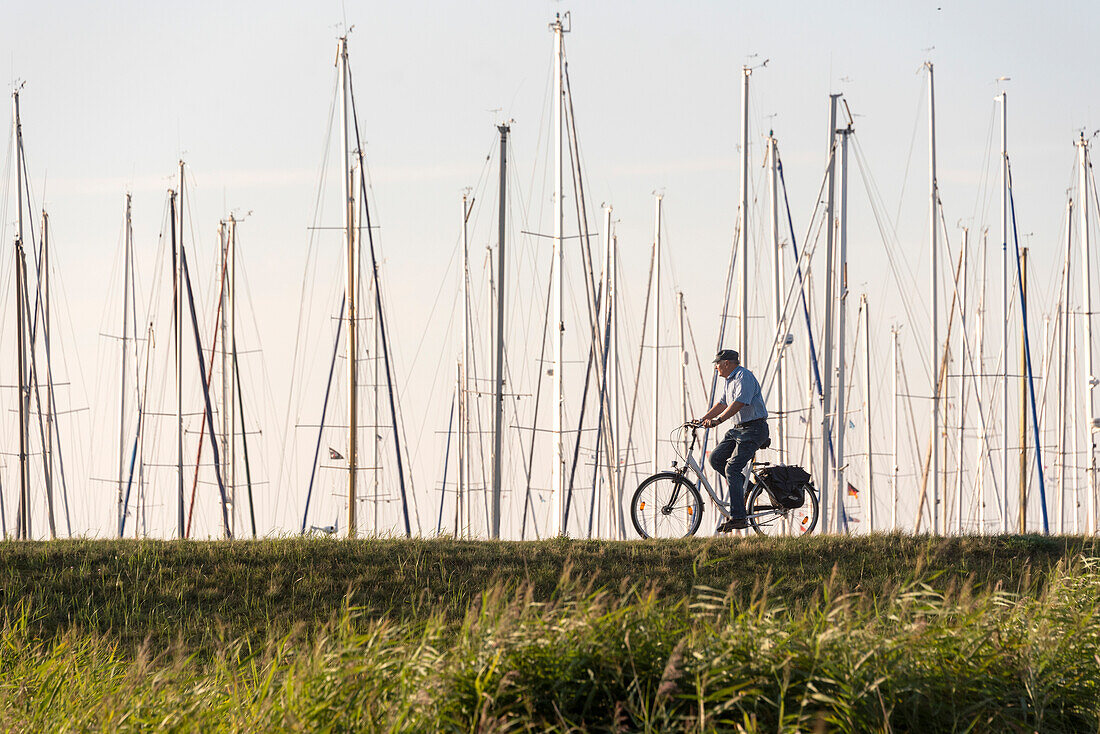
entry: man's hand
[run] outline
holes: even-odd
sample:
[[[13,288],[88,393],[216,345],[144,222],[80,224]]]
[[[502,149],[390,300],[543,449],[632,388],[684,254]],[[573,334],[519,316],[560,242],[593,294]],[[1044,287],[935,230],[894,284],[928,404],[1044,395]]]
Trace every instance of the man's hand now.
[[[715,427],[719,425],[719,421],[715,418],[709,418],[701,420],[700,423],[704,428],[710,428]]]

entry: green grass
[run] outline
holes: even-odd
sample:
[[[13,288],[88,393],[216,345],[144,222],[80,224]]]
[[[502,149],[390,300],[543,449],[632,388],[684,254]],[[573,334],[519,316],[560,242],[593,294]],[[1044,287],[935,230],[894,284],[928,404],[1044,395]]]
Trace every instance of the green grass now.
[[[734,539],[623,543],[556,540],[527,544],[452,541],[268,541],[256,543],[67,542],[1,545],[0,729],[32,730],[515,731],[1100,731],[1100,568],[1095,540],[1031,537],[935,539],[902,535],[866,538]]]

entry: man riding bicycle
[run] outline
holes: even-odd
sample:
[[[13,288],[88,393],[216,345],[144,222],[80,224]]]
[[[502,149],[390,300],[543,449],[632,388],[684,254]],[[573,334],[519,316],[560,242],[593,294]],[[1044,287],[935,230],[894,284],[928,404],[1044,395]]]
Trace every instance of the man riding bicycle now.
[[[743,488],[745,468],[757,450],[769,444],[770,438],[766,419],[768,415],[757,379],[747,368],[741,366],[738,351],[724,348],[717,353],[714,362],[716,371],[724,380],[724,386],[714,406],[698,420],[706,428],[716,427],[727,420],[732,420],[732,427],[710,453],[709,462],[712,468],[725,476],[730,488],[730,519],[718,525],[717,532],[748,528]]]

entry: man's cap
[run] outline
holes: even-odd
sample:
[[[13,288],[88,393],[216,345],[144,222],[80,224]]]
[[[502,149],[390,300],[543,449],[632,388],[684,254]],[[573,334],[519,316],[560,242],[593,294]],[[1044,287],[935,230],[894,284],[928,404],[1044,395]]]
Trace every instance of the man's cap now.
[[[730,349],[723,349],[718,351],[714,360],[714,363],[727,360],[739,362],[739,355],[737,351]]]

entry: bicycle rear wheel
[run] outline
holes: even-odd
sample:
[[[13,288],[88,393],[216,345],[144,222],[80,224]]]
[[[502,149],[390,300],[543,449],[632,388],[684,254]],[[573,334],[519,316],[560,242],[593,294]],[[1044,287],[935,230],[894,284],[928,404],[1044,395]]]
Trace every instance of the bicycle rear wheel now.
[[[631,519],[636,530],[642,538],[675,538],[693,536],[699,528],[703,509],[702,500],[696,487],[682,475],[674,472],[662,472],[649,477],[638,486],[631,500]]]
[[[805,502],[801,507],[792,509],[785,508],[775,503],[761,483],[757,482],[751,491],[747,503],[749,523],[757,534],[769,536],[797,536],[812,533],[818,521],[818,498],[811,483],[804,485]]]

